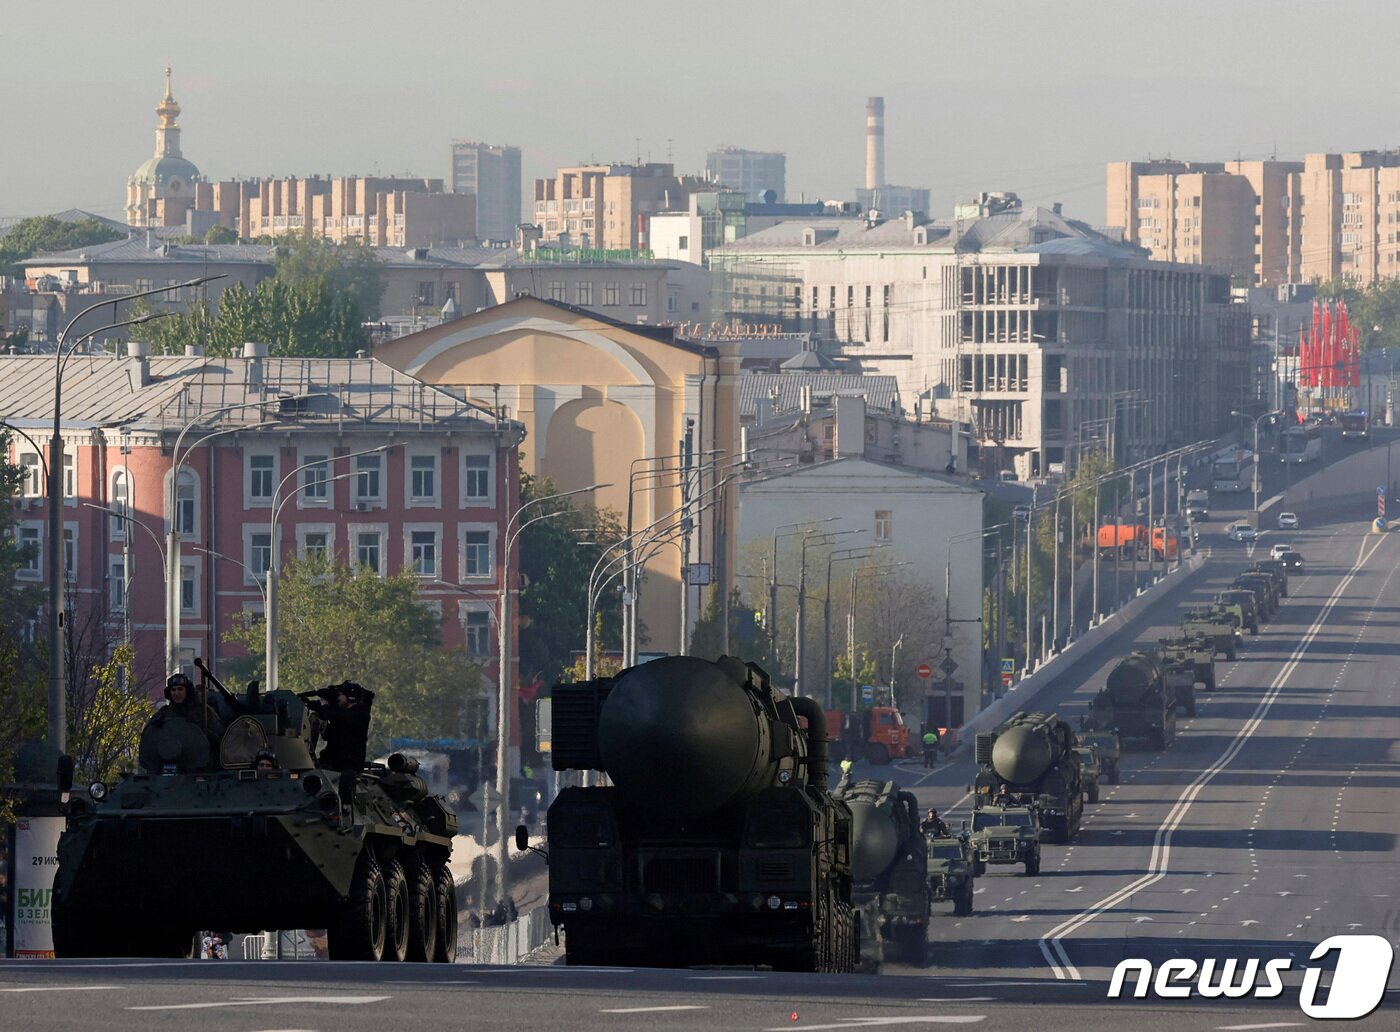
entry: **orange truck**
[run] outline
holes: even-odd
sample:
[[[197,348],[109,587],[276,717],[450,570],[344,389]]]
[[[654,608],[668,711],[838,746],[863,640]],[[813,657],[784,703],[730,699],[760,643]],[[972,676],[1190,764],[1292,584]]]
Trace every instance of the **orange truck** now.
[[[1100,558],[1109,559],[1119,556],[1124,559],[1131,559],[1135,554],[1140,559],[1148,558],[1149,531],[1146,526],[1139,524],[1107,524],[1099,527],[1098,550]],[[1163,527],[1153,527],[1150,535],[1152,556],[1158,559],[1174,559],[1178,556],[1179,538]]]
[[[875,765],[884,765],[895,759],[907,758],[912,755],[910,731],[897,708],[886,706],[863,707],[857,714],[839,710],[826,710],[828,738],[832,744],[832,750],[837,759],[864,759]]]

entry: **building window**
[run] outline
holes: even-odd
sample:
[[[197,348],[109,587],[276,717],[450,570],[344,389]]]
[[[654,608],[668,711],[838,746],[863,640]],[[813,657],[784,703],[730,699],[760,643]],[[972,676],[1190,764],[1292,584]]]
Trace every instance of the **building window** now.
[[[492,475],[492,457],[488,455],[466,455],[465,460],[465,490],[467,501],[487,502],[491,498]]]
[[[581,282],[576,284],[576,303],[580,306],[591,306],[593,303],[593,283]]]
[[[248,496],[250,501],[270,504],[273,496],[276,456],[268,454],[248,456]]]
[[[630,305],[634,307],[644,307],[647,303],[647,289],[645,283],[632,283],[630,286]]]
[[[614,307],[620,305],[620,285],[615,283],[604,284],[603,307]]]
[[[66,575],[71,577],[76,571],[76,527],[64,527],[64,562]]]
[[[357,456],[356,467],[358,474],[354,479],[356,490],[356,501],[362,503],[381,501],[381,480],[382,456],[377,454]]]
[[[482,611],[468,611],[465,616],[466,651],[469,656],[476,657],[487,657],[491,654],[490,643],[490,621],[489,613]]]
[[[254,532],[249,535],[249,551],[247,565],[254,576],[258,578],[264,578],[270,569],[272,551],[271,534],[267,532]]]
[[[27,452],[20,455],[19,462],[23,475],[21,486],[21,496],[27,498],[38,498],[42,496],[44,490],[40,459],[37,453]]]
[[[437,464],[438,460],[436,455],[413,455],[410,459],[410,502],[435,502],[437,498]]]
[[[438,573],[438,536],[435,530],[415,530],[410,532],[410,558],[412,567],[417,574],[424,577],[436,577]]]
[[[71,503],[76,499],[76,479],[75,464],[76,456],[70,451],[65,451],[64,458],[64,490],[65,498]]]
[[[18,573],[25,577],[39,577],[42,553],[41,540],[41,529],[37,526],[20,526],[18,536],[20,548],[23,555],[22,565],[18,567]]]
[[[328,497],[329,470],[328,457],[323,455],[308,455],[303,457],[303,464],[313,464],[304,469],[302,474],[303,492],[303,499],[312,502],[325,502]]]
[[[113,472],[111,481],[110,508],[113,514],[109,521],[110,529],[109,536],[114,539],[124,537],[130,499],[130,476],[126,470],[119,469]]]
[[[176,532],[184,536],[194,536],[196,532],[196,512],[197,490],[196,480],[193,473],[181,470],[177,481],[174,519]]]
[[[422,281],[418,283],[417,296],[417,301],[421,304],[427,306],[435,305],[435,283],[432,281]]]
[[[562,303],[566,301],[566,284],[562,281],[551,281],[549,284],[549,298],[554,301]]]
[[[378,532],[368,531],[359,531],[356,536],[356,566],[377,574],[381,571],[381,537]]]
[[[180,601],[182,613],[193,614],[196,610],[197,589],[196,580],[196,567],[192,564],[181,563]]]
[[[126,607],[126,581],[124,564],[120,559],[110,562],[109,571],[109,608],[116,612],[124,612]]]
[[[688,235],[679,235],[677,245],[679,250],[683,251],[689,249],[689,239]]]
[[[463,556],[464,576],[468,578],[487,578],[493,575],[491,541],[491,533],[487,530],[469,530],[464,532]]]
[[[324,531],[304,531],[303,536],[302,555],[305,560],[324,561],[328,558],[329,544],[329,534]]]
[[[875,510],[875,522],[874,537],[877,542],[892,542],[892,512],[888,510]]]

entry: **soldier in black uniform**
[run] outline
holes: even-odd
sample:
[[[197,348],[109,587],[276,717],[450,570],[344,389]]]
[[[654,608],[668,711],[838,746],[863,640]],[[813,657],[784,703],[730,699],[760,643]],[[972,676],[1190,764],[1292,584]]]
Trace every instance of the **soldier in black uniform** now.
[[[222,721],[200,696],[189,677],[177,672],[168,678],[164,694],[169,703],[167,708],[170,714],[202,729],[210,741],[213,754],[217,758],[219,744],[225,729]]]
[[[926,818],[921,822],[920,829],[922,833],[936,837],[947,837],[950,832],[947,824],[938,815],[936,809],[930,808],[927,813]]]
[[[339,791],[342,802],[348,806],[351,802],[355,779],[366,764],[367,742],[373,694],[354,682],[346,681],[319,691],[307,700],[308,705],[326,724],[324,735],[325,745],[318,760],[320,767],[341,772]]]

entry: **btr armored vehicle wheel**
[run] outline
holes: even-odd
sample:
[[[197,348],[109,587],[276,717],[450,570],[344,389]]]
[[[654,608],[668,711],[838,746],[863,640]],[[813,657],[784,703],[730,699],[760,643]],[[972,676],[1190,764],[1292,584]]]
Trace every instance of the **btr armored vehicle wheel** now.
[[[458,941],[458,915],[454,879],[448,867],[444,864],[437,867],[434,875],[436,884],[436,902],[438,910],[438,930],[436,940],[436,949],[432,959],[442,963],[452,963],[456,961]]]
[[[331,960],[378,960],[383,953],[388,923],[388,900],[383,872],[372,851],[366,847],[359,858],[346,902],[342,911],[328,928],[328,948]]]
[[[381,960],[403,962],[408,954],[410,926],[410,893],[406,875],[402,863],[397,859],[393,859],[384,867],[384,876],[387,904],[387,917],[386,932]]]
[[[421,852],[415,851],[409,855],[407,872],[409,895],[408,960],[418,962],[431,962],[436,959],[437,943],[440,922],[436,880],[431,866]]]
[[[1040,870],[1040,856],[1038,852],[1025,861],[1025,874],[1028,876],[1035,876],[1039,874]]]

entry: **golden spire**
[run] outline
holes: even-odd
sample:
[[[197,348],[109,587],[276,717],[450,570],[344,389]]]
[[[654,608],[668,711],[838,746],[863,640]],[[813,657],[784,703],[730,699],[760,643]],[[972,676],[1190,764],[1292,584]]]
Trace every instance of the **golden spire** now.
[[[165,68],[166,83],[166,90],[162,102],[157,106],[156,112],[161,118],[160,128],[175,128],[177,118],[181,111],[180,107],[173,97],[171,83],[171,68]]]

